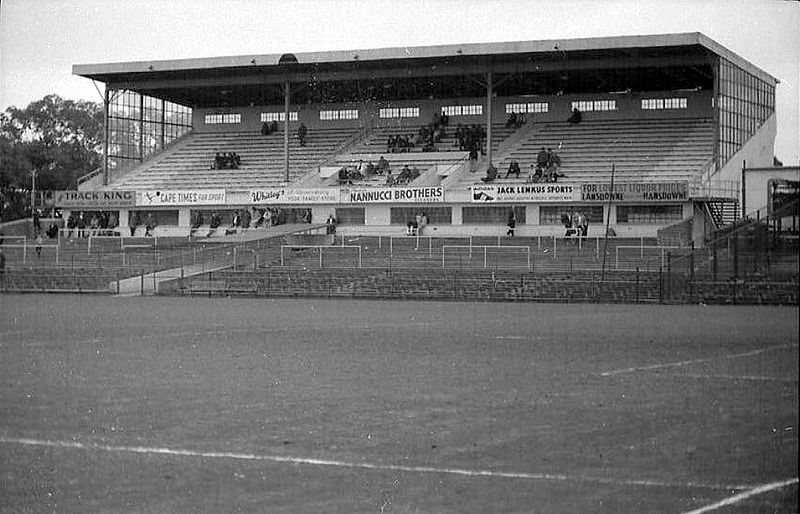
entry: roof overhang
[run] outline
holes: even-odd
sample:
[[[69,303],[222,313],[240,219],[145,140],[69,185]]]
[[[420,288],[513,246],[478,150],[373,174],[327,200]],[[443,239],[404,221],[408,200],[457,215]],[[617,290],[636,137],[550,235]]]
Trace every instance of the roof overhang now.
[[[778,82],[775,78],[701,33],[692,33],[607,37],[471,44],[461,44],[320,52],[306,52],[290,54],[266,54],[169,60],[138,61],[119,63],[81,64],[73,65],[73,74],[104,82],[115,81],[115,76],[128,76],[132,74],[148,75],[153,73],[198,71],[202,70],[219,71],[229,69],[256,68],[267,69],[280,67],[288,62],[300,67],[389,61],[399,64],[410,63],[416,60],[441,60],[468,57],[479,57],[489,60],[526,54],[544,54],[643,48],[672,47],[699,45],[727,59],[764,80]]]

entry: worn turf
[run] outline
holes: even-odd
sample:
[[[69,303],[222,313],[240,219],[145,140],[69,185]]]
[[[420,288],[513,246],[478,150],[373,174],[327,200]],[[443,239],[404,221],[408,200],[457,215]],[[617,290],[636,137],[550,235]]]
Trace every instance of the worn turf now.
[[[123,298],[89,296],[3,295],[0,307],[0,512],[610,512],[690,512],[752,488],[798,476],[798,308],[516,304],[376,301]],[[744,499],[714,512],[797,512],[797,484]]]

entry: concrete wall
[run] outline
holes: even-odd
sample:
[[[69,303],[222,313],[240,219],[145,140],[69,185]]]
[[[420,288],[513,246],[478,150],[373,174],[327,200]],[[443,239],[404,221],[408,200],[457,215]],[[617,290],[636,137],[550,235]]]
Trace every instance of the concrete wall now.
[[[749,214],[765,207],[768,201],[768,181],[773,178],[796,181],[800,181],[800,167],[778,167],[756,168],[747,168],[745,175],[746,205],[746,212]],[[765,212],[760,214],[764,216]]]
[[[776,117],[774,113],[762,126],[733,156],[712,179],[712,183],[716,180],[732,181],[741,182],[741,175],[742,165],[745,161],[748,168],[769,167],[773,165],[774,151],[774,143],[777,131]]]

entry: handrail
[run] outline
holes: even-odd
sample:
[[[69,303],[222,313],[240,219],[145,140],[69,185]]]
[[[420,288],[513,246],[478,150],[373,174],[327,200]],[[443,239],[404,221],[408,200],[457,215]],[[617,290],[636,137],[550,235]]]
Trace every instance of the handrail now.
[[[101,174],[103,170],[102,165],[89,172],[85,174],[78,177],[76,181],[78,185],[82,184]]]
[[[367,122],[361,129],[338,145],[333,151],[328,154],[328,156],[317,164],[317,171],[320,167],[327,166],[333,166],[337,157],[344,149],[349,147],[355,143],[369,136],[374,128],[371,123]]]

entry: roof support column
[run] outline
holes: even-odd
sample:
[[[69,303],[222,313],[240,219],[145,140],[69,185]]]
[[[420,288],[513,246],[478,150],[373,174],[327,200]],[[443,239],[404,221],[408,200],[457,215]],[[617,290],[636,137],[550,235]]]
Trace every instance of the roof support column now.
[[[144,95],[139,92],[139,163],[142,163],[144,159],[144,139],[145,135],[144,128]]]
[[[486,144],[487,148],[486,150],[489,166],[491,166],[493,161],[492,148],[492,105],[493,87],[492,78],[493,80],[492,72],[488,72],[486,86],[487,95],[486,132]]]
[[[102,180],[103,186],[107,186],[109,181],[108,178],[108,160],[109,138],[109,118],[110,110],[109,105],[110,101],[109,96],[109,86],[106,84],[104,95],[103,106],[104,111],[103,120],[103,149],[102,172]]]
[[[287,78],[284,84],[284,180],[288,186],[289,178],[289,119],[290,97],[290,84],[288,78]]]

